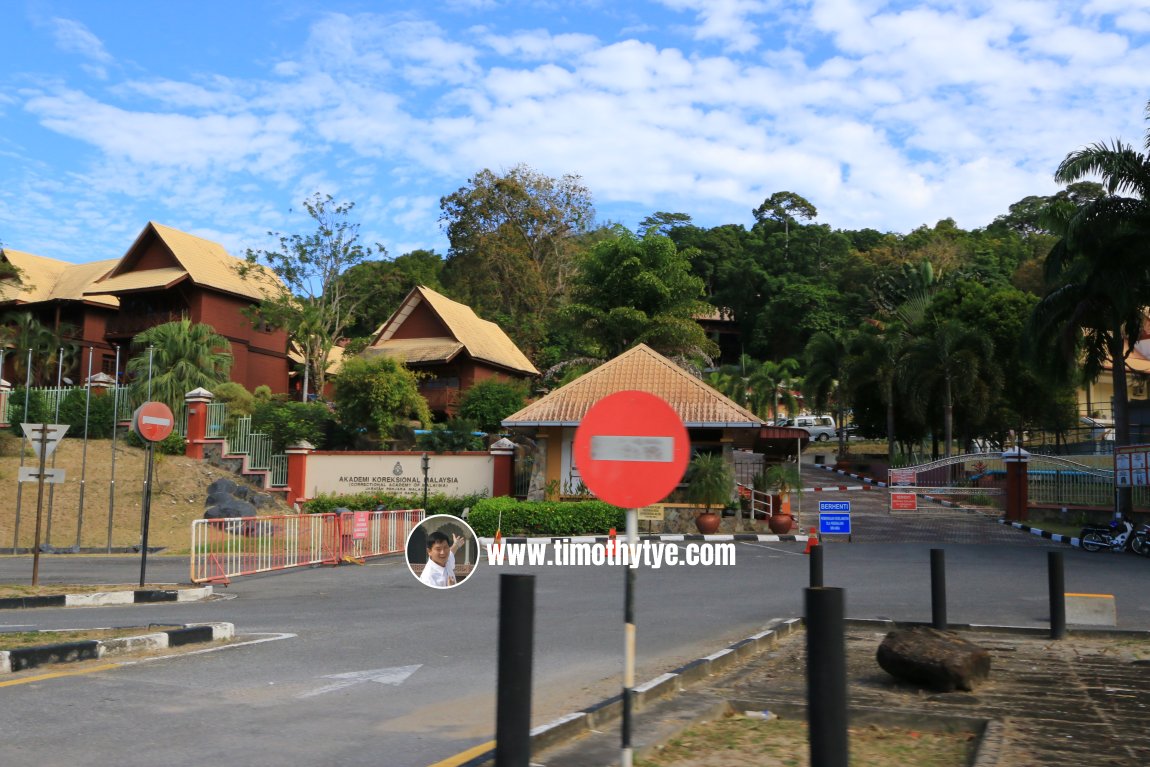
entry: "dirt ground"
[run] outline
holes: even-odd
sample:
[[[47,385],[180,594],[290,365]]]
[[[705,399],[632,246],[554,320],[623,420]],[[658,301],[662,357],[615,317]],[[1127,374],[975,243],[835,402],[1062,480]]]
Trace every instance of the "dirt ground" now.
[[[114,486],[112,480],[112,440],[89,440],[85,459],[83,439],[65,437],[46,465],[65,469],[65,483],[45,486],[42,507],[41,542],[65,550],[79,544],[82,549],[105,549],[108,544],[109,509],[113,492],[111,546],[115,548],[138,546],[141,536],[141,504],[145,466],[145,450],[126,446],[122,438],[116,444]],[[191,522],[202,516],[207,486],[218,477],[233,476],[228,472],[182,456],[167,456],[156,453],[148,547],[162,547],[165,553],[185,553],[189,550]],[[38,483],[17,483],[20,456],[14,440],[4,440],[0,449],[0,554],[11,551],[17,522],[17,498],[20,494],[18,548],[31,548],[35,537]],[[23,466],[37,466],[37,458],[26,448]],[[81,490],[83,490],[83,522],[80,528]]]
[[[778,720],[764,721],[735,716],[691,728],[667,744],[658,754],[637,761],[637,767],[807,767],[811,764],[807,728],[804,722]],[[970,733],[942,733],[870,726],[850,729],[849,739],[851,764],[857,767],[888,767],[892,765],[914,765],[918,767],[963,767],[969,762],[974,736]]]

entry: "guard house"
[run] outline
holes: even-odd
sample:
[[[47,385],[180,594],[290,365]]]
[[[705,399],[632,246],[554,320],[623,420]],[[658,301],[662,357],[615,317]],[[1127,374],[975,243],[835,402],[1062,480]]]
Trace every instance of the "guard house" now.
[[[586,412],[600,399],[620,391],[639,390],[653,394],[668,402],[686,425],[693,452],[721,452],[728,461],[732,461],[732,451],[737,448],[753,448],[764,422],[759,417],[734,402],[648,346],[640,344],[570,383],[557,389],[502,421],[502,425],[530,439],[535,445],[529,498],[543,498],[548,487],[558,488],[560,495],[580,494],[584,488],[578,469],[573,460],[574,435]]]

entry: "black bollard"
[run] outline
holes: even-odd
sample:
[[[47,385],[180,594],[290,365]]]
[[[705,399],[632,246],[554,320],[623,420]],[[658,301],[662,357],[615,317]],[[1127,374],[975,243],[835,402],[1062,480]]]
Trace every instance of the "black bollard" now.
[[[1050,610],[1050,630],[1052,639],[1065,639],[1066,629],[1065,594],[1063,551],[1048,551],[1048,575]]]
[[[822,587],[824,585],[823,566],[823,554],[824,546],[819,545],[812,547],[809,556],[809,586],[812,588]]]
[[[938,630],[946,630],[948,625],[945,570],[945,552],[941,549],[931,549],[931,584],[932,606],[932,627]]]
[[[848,734],[846,664],[844,629],[844,593],[841,588],[805,588],[805,611],[807,654],[807,698],[809,729],[810,763],[819,767],[848,767]]]
[[[502,574],[500,582],[495,763],[496,767],[529,767],[531,753],[530,740],[533,640],[534,596],[534,575]]]

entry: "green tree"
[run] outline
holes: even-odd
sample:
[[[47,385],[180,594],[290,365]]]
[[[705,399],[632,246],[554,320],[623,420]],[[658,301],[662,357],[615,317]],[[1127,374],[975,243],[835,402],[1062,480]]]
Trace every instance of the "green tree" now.
[[[914,338],[908,345],[901,359],[902,367],[900,376],[915,405],[922,407],[935,394],[941,399],[943,411],[944,457],[951,456],[954,431],[954,405],[960,393],[969,393],[988,372],[987,361],[991,359],[993,348],[984,335],[974,331],[957,320],[946,320]]]
[[[79,333],[74,326],[63,323],[57,331],[40,322],[30,311],[13,311],[5,314],[0,321],[0,340],[8,344],[10,364],[17,384],[27,380],[28,368],[28,350],[32,349],[32,385],[37,386],[55,386],[61,368],[64,376],[73,376],[80,355],[80,346],[74,339]]]
[[[341,275],[340,281],[346,297],[354,308],[354,321],[346,329],[346,334],[351,337],[369,336],[385,322],[414,287],[424,286],[440,292],[445,290],[442,284],[443,260],[434,250],[415,250],[390,260],[365,261],[351,267]]]
[[[797,223],[797,217],[809,221],[817,217],[818,213],[816,207],[803,197],[795,193],[787,191],[781,191],[773,194],[768,198],[757,208],[753,212],[756,221],[762,222],[767,220],[771,220],[784,224],[784,257],[789,253],[789,245],[790,227],[792,223]]]
[[[339,419],[346,427],[363,428],[380,440],[391,439],[396,428],[413,420],[430,425],[432,417],[427,401],[419,392],[417,376],[400,362],[390,357],[381,356],[373,359],[353,358],[346,361],[335,383],[335,407]]]
[[[335,417],[326,404],[318,402],[304,402],[265,400],[252,403],[252,427],[254,431],[271,436],[274,452],[282,452],[286,447],[305,440],[320,449],[326,448],[326,434]]]
[[[582,334],[592,353],[611,358],[639,343],[645,343],[665,355],[716,357],[719,348],[706,335],[694,317],[711,309],[702,299],[703,281],[691,274],[689,256],[679,252],[671,239],[651,232],[641,239],[622,227],[617,227],[613,238],[597,243],[583,258],[572,291],[572,303],[563,311],[568,326]]]
[[[511,337],[531,356],[539,349],[545,334],[549,313],[561,303],[575,270],[575,254],[581,249],[580,237],[592,230],[595,221],[591,194],[576,174],[554,179],[520,163],[502,176],[486,169],[476,174],[465,186],[440,200],[441,220],[451,244],[442,279],[451,296],[469,305],[480,315],[504,326]]]
[[[502,430],[501,421],[523,408],[526,404],[527,388],[523,383],[490,379],[486,379],[471,386],[462,396],[459,407],[460,417],[474,422],[482,430],[488,433],[498,433]]]
[[[137,404],[149,399],[162,402],[178,414],[184,406],[184,395],[191,390],[202,387],[210,391],[219,384],[227,381],[233,360],[228,340],[208,325],[184,319],[155,326],[137,335],[132,342],[134,356],[127,361],[126,372],[131,381],[131,400]],[[149,382],[149,360],[151,374]]]
[[[849,336],[820,332],[813,335],[804,352],[804,357],[807,365],[803,380],[804,392],[817,410],[823,410],[832,399],[836,406],[838,426],[842,427],[850,389],[850,345],[852,340]],[[843,456],[846,452],[845,431],[839,430],[839,454]]]
[[[281,281],[278,292],[262,301],[256,312],[258,319],[286,329],[290,340],[300,351],[305,361],[305,380],[314,381],[314,390],[323,392],[326,381],[329,355],[333,346],[355,320],[356,300],[347,295],[347,284],[341,278],[345,271],[369,258],[373,253],[385,253],[381,245],[374,249],[359,242],[359,224],[348,220],[355,203],[336,203],[330,195],[315,194],[303,202],[303,207],[316,226],[314,233],[308,235],[268,233],[279,240],[279,248],[274,250],[247,250],[245,263],[240,270],[242,276],[260,268],[263,261]]]
[[[1045,275],[1050,288],[1031,316],[1030,335],[1040,346],[1060,348],[1069,359],[1081,357],[1085,375],[1094,380],[1107,365],[1111,371],[1114,394],[1115,444],[1120,447],[1131,443],[1125,361],[1140,337],[1142,321],[1150,296],[1150,129],[1146,130],[1145,154],[1119,140],[1097,143],[1070,153],[1056,169],[1055,180],[1069,184],[1090,176],[1099,177],[1106,194],[1088,200],[1068,201],[1050,214],[1053,228],[1062,237],[1047,257]],[[1119,488],[1117,513],[1127,515],[1132,507],[1129,488]],[[1150,103],[1145,111],[1150,121]]]

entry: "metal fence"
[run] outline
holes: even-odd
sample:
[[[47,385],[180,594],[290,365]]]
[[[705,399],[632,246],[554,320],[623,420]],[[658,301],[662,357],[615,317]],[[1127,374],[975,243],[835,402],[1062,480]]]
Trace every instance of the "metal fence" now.
[[[424,510],[390,511],[286,515],[204,520],[195,520],[192,524],[192,543],[189,576],[194,583],[227,582],[234,577],[320,564],[335,564],[348,557],[361,558],[402,552],[409,532],[424,518]]]

